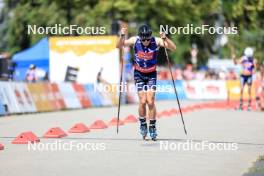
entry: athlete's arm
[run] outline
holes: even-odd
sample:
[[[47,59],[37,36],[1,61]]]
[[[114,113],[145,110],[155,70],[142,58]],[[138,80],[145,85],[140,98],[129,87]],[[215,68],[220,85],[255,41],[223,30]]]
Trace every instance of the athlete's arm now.
[[[257,73],[257,66],[258,62],[256,58],[253,58],[253,64],[254,66],[253,73]]]
[[[233,61],[235,65],[239,64],[243,64],[242,63],[243,58],[242,57],[238,59],[237,58],[233,58]]]
[[[173,51],[176,50],[176,46],[173,42],[172,40],[171,40],[167,37],[166,36],[164,32],[161,32],[160,34],[161,38],[158,38],[157,36],[156,41],[158,45],[158,46],[163,47],[164,47]]]
[[[136,37],[130,37],[130,38],[126,40],[125,38],[125,34],[127,30],[127,28],[121,28],[120,34],[121,32],[121,34],[118,40],[116,47],[118,48],[122,48],[124,46],[130,46],[134,45]]]

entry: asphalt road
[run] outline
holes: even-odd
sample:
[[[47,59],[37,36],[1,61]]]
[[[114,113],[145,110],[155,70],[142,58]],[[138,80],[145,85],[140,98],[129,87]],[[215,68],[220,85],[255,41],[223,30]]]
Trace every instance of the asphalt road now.
[[[158,135],[158,141],[153,141],[149,140],[143,141],[138,131],[138,124],[136,123],[120,126],[119,134],[116,134],[116,127],[111,127],[101,130],[92,130],[88,133],[76,134],[68,134],[68,137],[57,139],[47,139],[41,137],[49,128],[58,126],[66,131],[76,123],[80,122],[89,125],[97,119],[101,119],[107,122],[114,117],[117,111],[117,107],[107,107],[105,108],[94,108],[90,109],[12,116],[0,118],[0,143],[4,144],[5,149],[0,152],[0,176],[48,176],[85,176],[89,175],[108,176],[173,176],[177,175],[184,176],[241,176],[249,168],[259,155],[264,154],[264,114],[260,112],[254,112],[214,109],[209,109],[197,110],[184,114],[188,136],[185,135],[182,126],[180,116],[176,115],[159,119],[157,123]],[[25,131],[31,131],[40,137],[41,141],[37,146],[37,150],[29,149],[27,145],[11,144],[11,141],[19,134]],[[137,109],[137,105],[128,105],[122,106],[121,113],[121,117],[123,118],[130,114],[136,115]],[[166,110],[177,107],[176,101],[162,101],[157,103],[158,111]],[[51,144],[59,146],[77,145],[81,148],[73,147],[70,151],[69,148],[58,149],[50,148]],[[193,102],[183,101],[183,106],[199,103]],[[205,146],[203,150],[198,147],[204,144],[209,144],[211,148]],[[216,144],[218,146],[228,146],[225,148],[215,148]]]

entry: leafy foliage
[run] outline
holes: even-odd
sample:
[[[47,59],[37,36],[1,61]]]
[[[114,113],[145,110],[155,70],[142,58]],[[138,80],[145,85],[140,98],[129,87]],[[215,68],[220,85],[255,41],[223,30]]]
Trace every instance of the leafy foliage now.
[[[240,56],[246,46],[253,46],[256,50],[256,57],[260,60],[264,61],[264,0],[150,0],[146,1],[136,0],[67,0],[63,1],[59,0],[4,0],[4,6],[0,13],[0,51],[7,51],[12,54],[29,47],[45,35],[27,35],[27,25],[32,24],[39,26],[52,26],[56,24],[60,24],[66,26],[73,24],[80,26],[106,26],[108,34],[111,34],[111,25],[113,21],[118,20],[129,22],[129,33],[132,35],[136,33],[138,25],[143,23],[147,23],[151,25],[155,35],[158,35],[160,25],[167,25],[176,27],[191,24],[198,26],[205,24],[209,24],[214,27],[216,20],[222,19],[222,25],[227,26],[237,26],[239,31],[237,35],[228,35],[228,44],[223,47],[221,51],[222,57],[230,58],[231,51],[235,51],[236,56]],[[171,57],[175,63],[182,64],[188,62],[190,48],[192,43],[196,43],[199,50],[199,64],[204,64],[212,54],[219,55],[219,50],[214,47],[217,36],[208,34],[200,35],[179,35],[175,34],[169,36],[176,42],[177,48],[177,52],[171,53]]]

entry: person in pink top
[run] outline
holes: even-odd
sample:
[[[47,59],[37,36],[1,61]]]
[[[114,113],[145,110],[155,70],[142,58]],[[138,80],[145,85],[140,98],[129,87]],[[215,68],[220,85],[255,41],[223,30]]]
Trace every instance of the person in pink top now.
[[[36,70],[36,66],[33,64],[32,63],[29,67],[29,68],[26,73],[26,79],[25,77],[26,82],[36,82],[37,81]]]

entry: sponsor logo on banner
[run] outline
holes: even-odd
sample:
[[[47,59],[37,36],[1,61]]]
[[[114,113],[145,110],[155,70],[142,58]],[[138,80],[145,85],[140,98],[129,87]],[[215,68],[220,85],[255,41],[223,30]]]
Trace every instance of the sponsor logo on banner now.
[[[195,87],[191,86],[192,85],[187,84],[186,91],[188,94],[192,94],[195,95],[196,94],[196,90]]]
[[[19,113],[22,111],[19,108],[19,106],[15,96],[14,92],[11,87],[9,82],[0,82],[0,87],[1,101],[3,104],[7,106],[7,112],[10,113]]]
[[[79,100],[82,106],[82,107],[87,108],[85,107],[90,107],[91,105],[91,103],[88,97],[84,87],[83,86],[83,85],[75,83],[72,84],[72,85]]]
[[[36,108],[34,104],[31,96],[29,92],[25,83],[5,82],[1,82],[0,85],[0,91],[2,103],[6,105],[8,113],[16,113],[35,112],[36,110]],[[27,94],[24,93],[27,92]]]
[[[20,107],[21,112],[35,112],[36,110],[35,106],[33,102],[33,100],[30,94],[28,89],[27,88],[26,83],[12,83],[10,84],[13,90],[16,97],[16,99]]]
[[[229,80],[226,82],[227,90],[228,88],[229,99],[232,100],[239,100],[240,98],[240,89],[241,91],[240,85],[240,81],[238,80]],[[243,96],[244,99],[248,99],[249,98],[248,93],[248,91],[247,84],[244,89]],[[256,85],[252,84],[251,92],[252,98],[255,98],[256,97],[256,93],[255,86]]]
[[[206,91],[207,92],[211,92],[213,94],[219,94],[220,92],[220,91],[219,87],[213,85],[209,85],[205,87]]]
[[[0,101],[0,115],[6,115],[6,112],[4,104],[1,102],[1,98]]]
[[[201,83],[202,85],[201,81],[198,81],[194,80],[192,81],[187,81],[183,82],[184,88],[186,93],[186,97],[189,99],[202,99],[203,95],[202,94],[202,87]]]
[[[188,99],[227,99],[227,89],[225,81],[219,80],[206,80],[202,81],[198,80],[191,80],[193,81],[188,81],[184,82],[184,86],[186,91],[186,95]]]
[[[82,106],[78,98],[77,97],[77,96],[74,89],[73,88],[71,83],[59,83],[57,84],[62,95],[67,108],[81,108]]]
[[[50,90],[52,91],[54,96],[55,96],[56,104],[57,108],[60,109],[65,109],[66,107],[66,105],[63,99],[63,97],[59,90],[59,88],[57,84],[55,83],[51,83],[50,85],[52,89]]]
[[[52,84],[48,83],[44,83],[45,94],[47,95],[47,98],[51,105],[53,110],[57,110],[61,109],[59,104],[53,91],[52,92],[53,87],[52,89]]]
[[[52,105],[50,101],[48,96],[49,96],[45,89],[45,84],[43,83],[29,83],[31,84],[27,84],[27,86],[32,96],[36,106],[37,110],[38,111],[40,112],[45,111],[49,111],[54,110]]]
[[[159,100],[172,99],[176,99],[176,95],[175,94],[173,85],[172,81],[164,80],[158,80],[157,82],[156,99]],[[183,82],[179,80],[177,80],[176,79],[175,84],[177,91],[179,99],[184,99],[186,98],[186,94],[184,89]]]
[[[94,84],[88,84],[84,86],[86,87],[85,88],[89,98],[90,98],[91,101],[93,106],[102,106],[103,104],[102,96],[99,93],[95,88]]]

